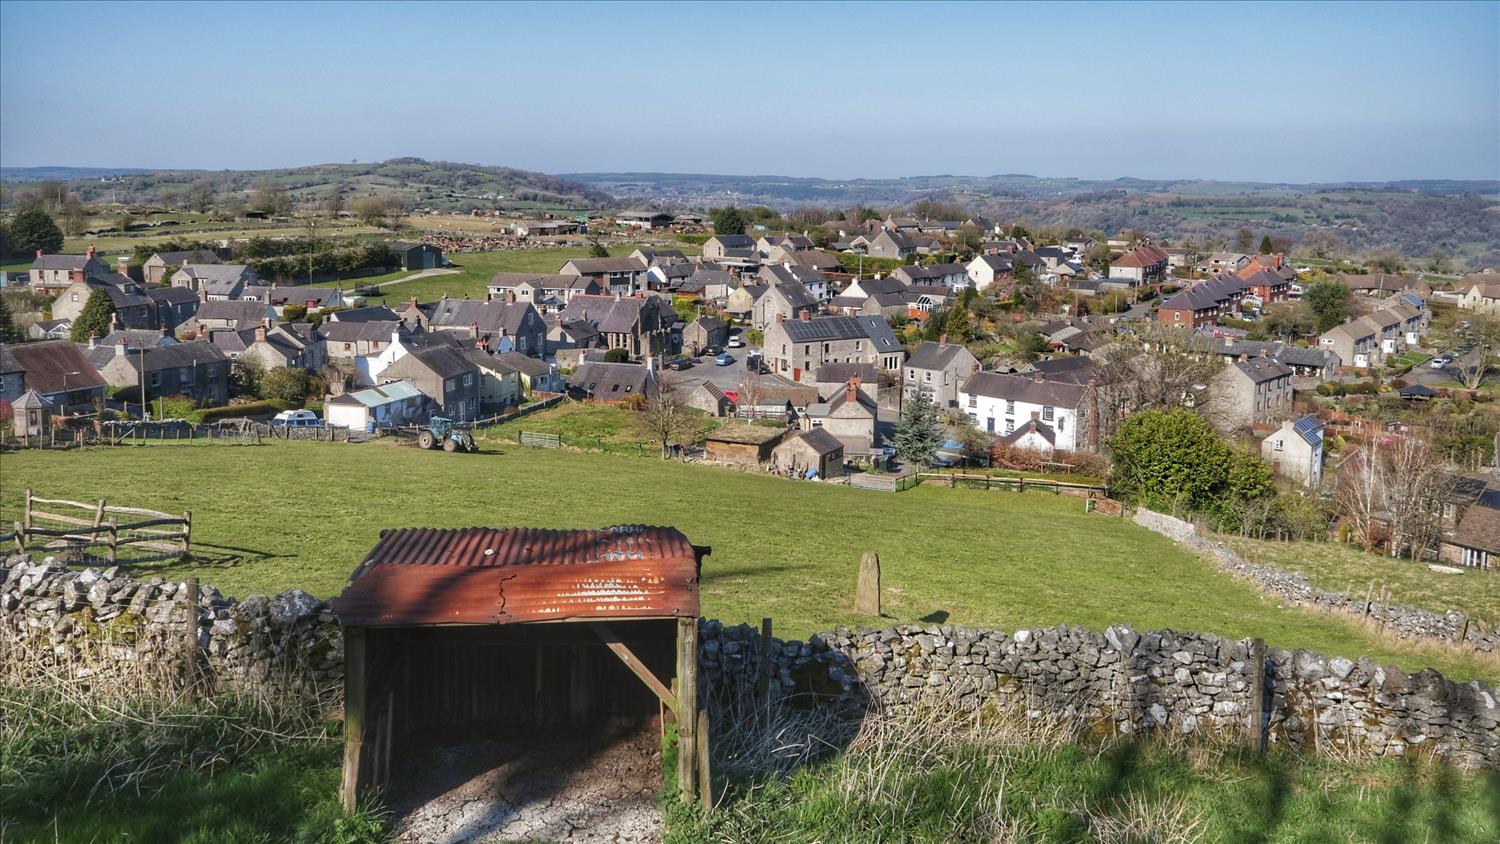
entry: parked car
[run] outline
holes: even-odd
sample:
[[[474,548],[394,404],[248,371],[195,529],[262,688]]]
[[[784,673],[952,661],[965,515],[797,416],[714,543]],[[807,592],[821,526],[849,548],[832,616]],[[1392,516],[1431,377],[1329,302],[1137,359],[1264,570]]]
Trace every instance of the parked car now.
[[[272,425],[288,427],[317,427],[322,424],[317,414],[309,410],[289,410],[278,413],[271,422]]]
[[[1449,359],[1442,357],[1432,359],[1430,366],[1434,369],[1441,369],[1450,363]]]
[[[668,363],[667,368],[674,371],[681,371],[689,369],[692,364],[691,359],[685,358],[679,358]]]
[[[745,346],[743,339],[737,335],[730,338],[728,342],[728,348],[741,348]]]
[[[717,355],[714,359],[715,366],[730,366],[734,361],[734,357],[726,352]]]

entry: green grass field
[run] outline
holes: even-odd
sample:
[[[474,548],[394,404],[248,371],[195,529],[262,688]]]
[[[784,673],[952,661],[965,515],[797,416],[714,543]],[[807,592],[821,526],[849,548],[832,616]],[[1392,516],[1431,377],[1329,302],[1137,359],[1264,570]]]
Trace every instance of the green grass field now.
[[[358,445],[294,442],[258,446],[170,445],[6,454],[0,467],[2,517],[13,520],[20,491],[28,486],[40,495],[194,512],[194,542],[207,552],[239,558],[230,567],[184,566],[142,570],[144,574],[196,575],[236,596],[297,586],[324,597],[335,594],[383,528],[489,526],[595,527],[636,522],[677,526],[695,543],[714,546],[703,574],[703,613],[733,623],[773,616],[781,633],[798,636],[842,624],[868,625],[875,621],[852,613],[852,589],[861,553],[876,550],[882,559],[886,624],[938,617],[960,624],[1008,629],[1068,623],[1100,629],[1114,622],[1265,638],[1270,644],[1354,656],[1365,654],[1413,669],[1431,665],[1457,678],[1500,676],[1493,662],[1455,651],[1400,643],[1333,616],[1284,607],[1166,540],[1120,519],[1085,514],[1078,498],[928,487],[890,494],[624,455],[537,449],[490,441],[480,455],[453,455],[379,443]]]
[[[434,276],[393,285],[382,289],[383,297],[373,297],[372,303],[384,302],[393,305],[416,296],[421,302],[439,299],[445,293],[451,298],[484,298],[489,280],[496,272],[556,273],[567,260],[589,257],[589,247],[563,247],[556,248],[463,253],[451,253],[447,255],[457,274]],[[609,244],[611,256],[626,257],[641,244],[633,243],[620,245]],[[392,275],[358,280],[360,285],[402,277],[410,273]],[[690,254],[696,253],[696,248],[681,247]]]
[[[1441,574],[1430,571],[1425,564],[1368,553],[1356,546],[1332,542],[1310,542],[1290,543],[1247,539],[1224,535],[1221,540],[1250,560],[1304,573],[1315,586],[1328,591],[1344,592],[1364,596],[1373,582],[1377,600],[1382,586],[1388,587],[1391,602],[1407,604],[1439,612],[1454,609],[1492,624],[1500,622],[1500,578],[1496,573],[1470,570],[1459,574]]]

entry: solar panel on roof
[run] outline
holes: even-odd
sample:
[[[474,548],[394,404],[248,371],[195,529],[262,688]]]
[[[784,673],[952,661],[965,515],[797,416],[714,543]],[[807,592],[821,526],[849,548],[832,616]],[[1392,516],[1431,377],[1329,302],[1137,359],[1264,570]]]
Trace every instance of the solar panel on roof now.
[[[1310,444],[1316,445],[1322,438],[1323,425],[1317,417],[1309,415],[1297,420],[1293,426],[1295,432]]]

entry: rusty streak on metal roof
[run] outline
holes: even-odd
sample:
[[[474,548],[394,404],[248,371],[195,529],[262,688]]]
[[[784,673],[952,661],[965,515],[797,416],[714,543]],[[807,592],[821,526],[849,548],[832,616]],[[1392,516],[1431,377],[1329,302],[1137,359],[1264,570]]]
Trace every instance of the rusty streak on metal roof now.
[[[404,529],[383,531],[379,542],[356,569],[347,588],[332,604],[342,623],[351,626],[411,626],[445,624],[493,624],[598,618],[698,616],[699,559],[710,549],[695,547],[675,528],[625,524],[599,530],[550,530],[526,528]]]

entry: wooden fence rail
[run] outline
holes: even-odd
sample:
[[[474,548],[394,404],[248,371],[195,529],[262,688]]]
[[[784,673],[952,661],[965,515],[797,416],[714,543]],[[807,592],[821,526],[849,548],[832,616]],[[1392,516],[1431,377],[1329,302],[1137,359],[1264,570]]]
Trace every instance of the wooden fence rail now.
[[[81,561],[102,560],[112,565],[119,563],[121,549],[137,549],[128,562],[141,562],[189,555],[191,548],[191,511],[186,511],[180,516],[150,509],[110,505],[102,498],[92,504],[64,499],[40,498],[27,489],[24,493],[22,519],[15,522],[13,531],[0,536],[0,542],[13,543],[18,553],[31,551],[63,551],[65,559]],[[91,513],[89,518],[39,509],[36,505],[77,509]],[[117,517],[123,515],[136,517],[137,521],[120,524]],[[40,539],[63,540],[61,545],[55,542],[36,542]]]
[[[1060,494],[1064,491],[1077,491],[1108,496],[1108,487],[1103,485],[1035,478],[996,476],[939,472],[921,472],[915,476],[924,481],[935,481],[944,482],[952,488],[960,485],[988,489],[1013,489],[1018,492],[1023,492],[1029,489],[1041,489]]]

